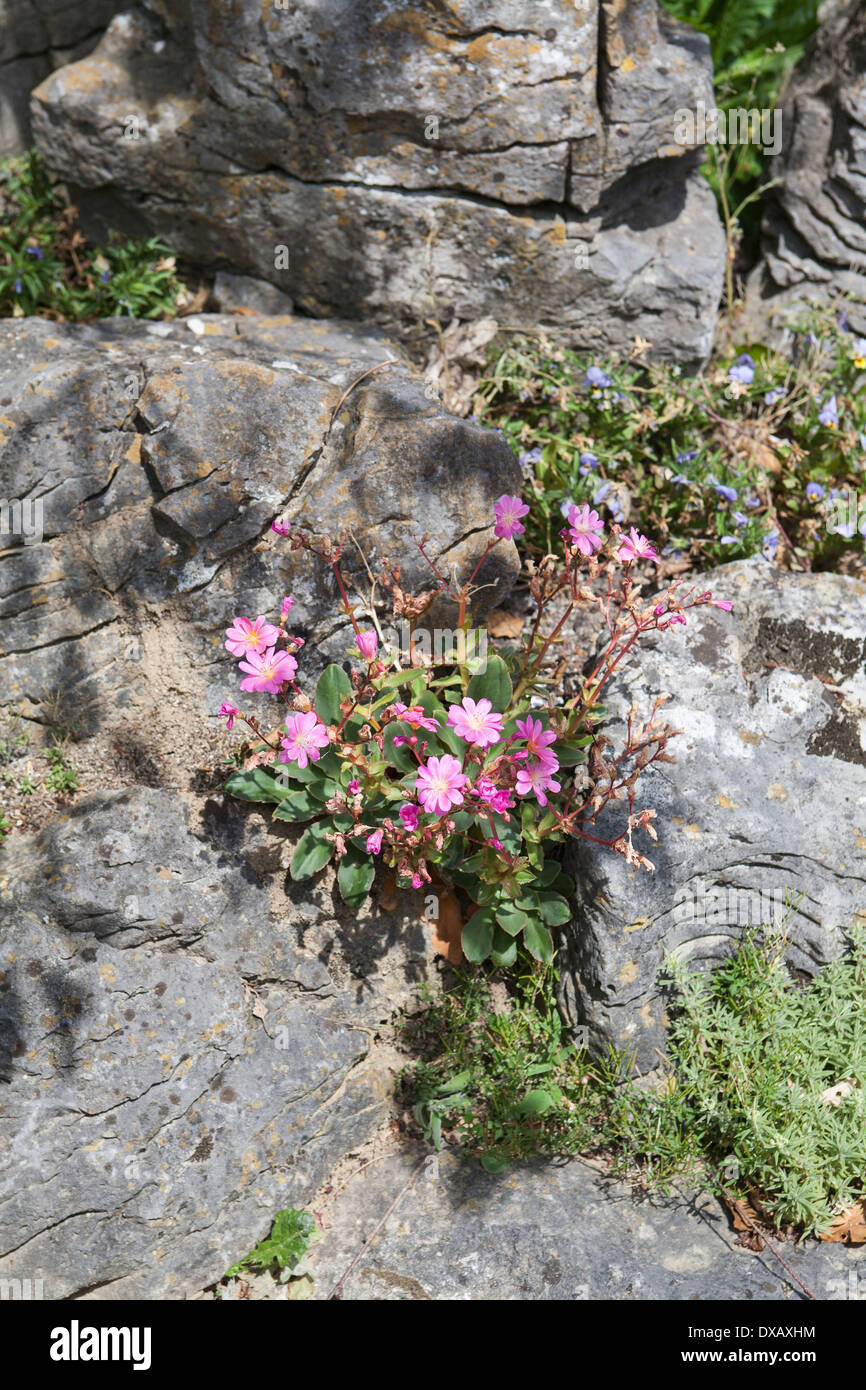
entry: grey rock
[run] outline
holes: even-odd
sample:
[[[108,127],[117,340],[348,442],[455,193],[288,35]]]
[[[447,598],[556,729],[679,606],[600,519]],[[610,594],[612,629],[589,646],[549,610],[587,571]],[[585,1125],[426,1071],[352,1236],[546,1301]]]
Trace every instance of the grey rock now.
[[[527,12],[468,0],[444,10],[431,2],[403,12],[381,3],[306,3],[270,13],[183,9],[153,0],[114,21],[95,55],[43,81],[32,101],[38,145],[53,168],[73,187],[88,228],[144,221],[197,263],[270,281],[307,313],[373,319],[395,334],[429,336],[429,316],[538,325],[565,341],[594,350],[628,348],[637,332],[653,341],[657,355],[698,362],[708,355],[725,251],[712,194],[697,169],[697,153],[675,142],[674,111],[712,98],[708,42],[648,0],[578,7],[551,0]]]
[[[633,700],[644,714],[663,691],[671,696],[661,714],[681,734],[668,745],[676,763],[648,768],[638,783],[638,806],[657,808],[658,844],[637,832],[637,847],[655,863],[655,873],[633,872],[622,858],[586,841],[569,841],[566,863],[575,883],[576,918],[564,936],[569,974],[564,995],[572,1018],[588,1025],[591,1043],[634,1053],[638,1071],[650,1070],[666,1042],[665,999],[657,976],[667,951],[706,969],[732,950],[746,926],[784,922],[790,937],[788,961],[809,975],[843,948],[846,928],[866,913],[866,584],[843,575],[786,573],[758,558],[721,567],[696,586],[735,603],[731,614],[707,606],[689,614],[687,626],[650,636],[634,649],[605,693],[616,748]],[[604,840],[622,833],[622,812],[612,808],[600,813],[592,832]]]
[[[783,143],[782,153],[770,162],[770,175],[782,181],[768,196],[764,227],[764,260],[750,278],[747,300],[750,321],[757,324],[783,325],[799,312],[804,298],[825,302],[843,292],[851,294],[862,306],[848,312],[853,328],[866,333],[866,168],[866,14],[858,0],[822,7],[822,22],[787,84],[782,115]]]
[[[277,513],[320,534],[349,525],[374,573],[385,554],[401,566],[411,588],[429,587],[431,576],[414,543],[414,535],[430,535],[430,556],[467,578],[482,552],[496,497],[519,489],[519,466],[500,436],[447,414],[387,341],[351,326],[282,317],[204,315],[169,323],[110,321],[87,326],[11,320],[0,325],[0,494],[6,526],[10,499],[23,500],[18,536],[33,543],[6,546],[0,555],[0,704],[17,705],[35,719],[50,691],[63,687],[84,733],[105,728],[126,706],[146,720],[179,679],[176,668],[158,690],[156,667],[172,649],[184,666],[187,701],[215,714],[222,700],[236,691],[236,666],[223,647],[223,630],[235,612],[278,613],[281,594],[294,593],[293,630],[307,638],[303,672],[311,679],[328,659],[346,659],[345,621],[335,615],[335,587],[325,569],[268,530]],[[478,578],[487,585],[477,609],[499,600],[517,572],[516,550],[510,542],[497,548]],[[345,553],[345,567],[367,589],[366,572],[354,546]]]
[[[112,16],[124,7],[124,0],[91,0],[85,5],[78,0],[62,0],[50,6],[43,6],[36,0],[0,0],[0,64],[2,83],[0,90],[0,157],[18,154],[31,144],[31,132],[29,115],[30,93],[51,71],[66,63],[80,59],[93,49]]]
[[[803,1297],[801,1289],[766,1249],[759,1256],[734,1247],[729,1223],[719,1204],[709,1198],[635,1200],[627,1188],[584,1163],[525,1165],[498,1176],[487,1175],[478,1164],[445,1153],[430,1156],[382,1228],[340,1288],[340,1297],[353,1300],[542,1301],[771,1300]],[[315,1280],[314,1298],[325,1299],[338,1284],[380,1219],[411,1177],[419,1155],[398,1154],[375,1164],[350,1181],[324,1211],[325,1233],[311,1248],[308,1263]],[[811,1241],[783,1251],[793,1270],[821,1299],[846,1299],[857,1284],[861,1252]]]
[[[221,271],[216,274],[212,295],[215,307],[221,312],[231,313],[239,310],[274,316],[293,313],[293,301],[275,286],[267,281],[248,276],[234,275]]]
[[[387,1107],[386,1087],[367,1057],[366,1034],[340,1018],[326,969],[271,918],[267,891],[247,862],[192,835],[175,797],[163,791],[139,789],[84,801],[38,836],[15,838],[4,849],[0,880],[3,943],[0,964],[0,1066],[4,1083],[4,1110],[0,1125],[0,1277],[42,1280],[50,1298],[184,1298],[213,1282],[267,1232],[276,1208],[307,1203],[344,1151],[376,1130]]]

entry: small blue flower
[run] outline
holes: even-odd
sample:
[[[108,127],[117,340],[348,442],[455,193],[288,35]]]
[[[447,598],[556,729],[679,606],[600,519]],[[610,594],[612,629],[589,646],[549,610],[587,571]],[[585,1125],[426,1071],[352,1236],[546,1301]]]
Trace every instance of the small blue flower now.
[[[812,331],[806,335],[805,341],[810,347],[821,348],[821,341]]]
[[[764,403],[769,406],[773,405],[783,398],[787,393],[786,388],[779,386],[769,389],[764,396]]]
[[[587,371],[585,377],[585,385],[597,388],[608,388],[611,384],[611,379],[602,369],[593,364]]]
[[[102,271],[101,278],[102,283],[108,283],[110,279],[110,273],[108,269]]]
[[[677,486],[684,486],[689,485],[690,481],[688,478],[681,474],[676,474],[671,477],[670,481]]]
[[[611,490],[611,484],[608,482],[603,482],[593,495],[592,498],[592,502],[594,506],[598,505],[607,495]]]
[[[730,380],[748,385],[753,382],[755,370],[755,363],[749,354],[745,353],[739,356],[729,369],[728,374]]]
[[[695,449],[679,453],[676,457],[676,463],[681,464],[690,461],[698,457],[699,450]]]
[[[740,543],[738,537],[733,535],[725,535],[720,538],[720,543],[723,545],[736,545]]]
[[[586,476],[589,472],[598,468],[598,458],[593,452],[585,452],[580,454],[580,466],[578,471],[581,476]]]
[[[533,465],[541,460],[543,452],[542,447],[536,446],[522,453],[519,458],[519,465],[523,468],[529,468]]]
[[[842,309],[837,318],[837,323],[840,329],[845,332],[852,332],[850,326],[846,311]]]
[[[825,491],[823,487],[817,482],[811,482],[807,484],[805,491],[806,496],[809,501],[816,501],[824,497]]]
[[[41,248],[37,246],[28,246],[26,249],[26,253],[36,259],[41,260],[43,259],[43,252]]]
[[[719,484],[715,484],[714,490],[719,495],[729,502],[734,502],[738,500],[738,494],[737,490],[731,487]]]
[[[574,501],[571,497],[565,497],[560,504],[560,512],[567,520],[570,509],[576,505]]]
[[[759,507],[761,504],[760,498],[756,495],[752,494],[745,498],[744,501],[746,506],[752,509]]]
[[[741,511],[734,511],[733,517],[738,527],[744,526],[748,524],[748,519]]]
[[[764,539],[762,549],[763,555],[765,559],[770,560],[774,557],[779,544],[779,537],[777,532],[769,532]]]
[[[16,293],[19,294],[22,292],[22,283],[20,279],[16,279],[14,283],[14,288]]]
[[[818,417],[820,423],[826,427],[835,428],[839,425],[839,417],[837,405],[837,400],[835,394],[823,405]]]

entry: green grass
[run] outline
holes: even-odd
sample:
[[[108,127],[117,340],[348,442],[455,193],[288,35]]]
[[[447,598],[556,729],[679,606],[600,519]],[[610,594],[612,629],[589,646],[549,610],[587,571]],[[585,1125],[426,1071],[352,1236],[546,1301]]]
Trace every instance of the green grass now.
[[[174,315],[187,293],[177,276],[174,257],[160,239],[131,240],[112,234],[106,247],[91,247],[78,229],[76,211],[52,180],[36,150],[0,162],[0,316],[40,315],[62,320],[83,320],[120,316],[156,318]]]
[[[682,1180],[718,1193],[724,1188],[742,1198],[755,1190],[779,1227],[793,1226],[803,1233],[819,1233],[866,1192],[866,931],[852,928],[851,949],[805,986],[792,976],[783,961],[784,937],[745,932],[738,952],[709,976],[668,963],[676,998],[665,1074],[655,1088],[630,1080],[628,1062],[612,1053],[599,1062],[568,1043],[554,1003],[554,970],[527,965],[512,974],[465,972],[454,989],[430,999],[407,1033],[420,1058],[400,1079],[400,1094],[428,1140],[477,1156],[491,1172],[532,1156],[604,1153],[615,1171],[649,1189],[666,1190]],[[839,1106],[828,1105],[821,1094],[844,1080],[853,1084]]]

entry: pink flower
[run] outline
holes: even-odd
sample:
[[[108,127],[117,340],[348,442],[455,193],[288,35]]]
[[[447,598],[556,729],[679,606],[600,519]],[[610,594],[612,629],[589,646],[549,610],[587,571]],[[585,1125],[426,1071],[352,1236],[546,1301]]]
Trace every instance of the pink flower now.
[[[480,777],[474,789],[478,796],[487,804],[492,804],[497,796],[498,790],[494,783],[487,777]]]
[[[236,617],[231,627],[227,629],[225,647],[234,657],[244,657],[249,651],[262,652],[270,647],[275,647],[279,637],[279,630],[273,625],[267,622],[264,616],[258,616],[254,622],[245,617]]]
[[[721,601],[711,600],[712,606],[716,606],[720,609],[728,612],[732,611],[733,606],[733,602],[729,600],[719,600]]]
[[[383,833],[380,829],[370,834],[366,841],[366,850],[377,855],[381,849]]]
[[[358,633],[355,637],[355,643],[360,653],[366,661],[371,662],[377,654],[378,644],[377,634],[373,631]]]
[[[294,603],[294,600],[292,596],[285,596],[282,601],[281,608],[281,622],[284,622],[288,616],[290,610]]]
[[[399,808],[398,814],[405,828],[409,831],[413,831],[417,828],[419,819],[419,812],[418,807],[411,803],[406,803]]]
[[[247,661],[239,661],[239,669],[248,673],[240,682],[240,690],[274,693],[278,693],[282,684],[292,679],[297,670],[297,663],[294,657],[284,651],[278,653],[270,646],[263,654],[251,650]]]
[[[534,791],[538,804],[543,807],[547,805],[546,791],[550,790],[556,792],[561,791],[561,785],[553,779],[553,772],[557,770],[544,763],[530,763],[519,768],[515,790],[519,796],[525,796]]]
[[[276,519],[271,524],[271,529],[278,534],[282,536],[288,535],[290,532],[290,527],[289,523]]]
[[[360,782],[356,779],[354,779],[348,783],[347,790],[350,794],[354,795],[361,791]]]
[[[489,843],[492,847],[497,850],[501,850],[504,848],[502,842],[495,838],[492,838]]]
[[[434,718],[425,716],[423,709],[419,706],[408,707],[397,701],[393,706],[394,711],[398,719],[408,723],[413,730],[424,729],[435,733],[440,726],[438,721]]]
[[[504,814],[513,804],[508,788],[497,789],[496,794],[491,803],[494,810],[500,814]]]
[[[595,510],[591,510],[587,503],[581,507],[574,506],[569,509],[568,517],[571,541],[582,555],[590,556],[602,546],[603,523]]]
[[[633,526],[618,552],[618,559],[625,561],[630,561],[641,558],[648,559],[658,563],[659,557],[655,549],[645,536],[640,535]]]
[[[518,497],[503,494],[494,505],[494,513],[496,521],[493,533],[499,538],[510,539],[514,536],[524,533],[525,528],[519,519],[528,514],[530,508]]]
[[[281,739],[283,752],[278,756],[281,762],[297,761],[300,768],[305,768],[309,762],[319,761],[320,750],[328,745],[329,741],[327,730],[313,711],[288,716],[285,721],[290,737]]]
[[[224,702],[219,711],[219,717],[225,717],[227,720],[227,730],[231,731],[233,727],[234,718],[241,714],[238,709],[228,702]]]
[[[422,887],[423,881],[421,875],[417,872],[413,874],[411,885],[414,889],[418,890]]]
[[[549,747],[556,741],[556,734],[551,730],[544,730],[540,720],[536,720],[530,716],[523,720],[517,720],[516,731],[519,737],[526,740],[526,748],[516,755],[521,758],[529,757],[549,762],[552,757],[557,762]]]
[[[426,765],[421,767],[414,785],[414,790],[424,810],[433,814],[446,814],[452,806],[463,803],[463,791],[468,779],[462,771],[460,763],[450,753],[441,757],[431,756]]]
[[[502,737],[502,715],[492,711],[492,702],[484,697],[477,702],[466,696],[460,705],[452,705],[449,711],[447,722],[455,731],[457,735],[468,743],[483,747],[497,743]]]

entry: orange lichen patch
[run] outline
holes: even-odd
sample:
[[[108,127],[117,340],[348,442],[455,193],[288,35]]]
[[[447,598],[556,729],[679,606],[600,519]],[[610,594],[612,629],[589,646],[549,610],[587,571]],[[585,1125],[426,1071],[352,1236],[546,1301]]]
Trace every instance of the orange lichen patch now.
[[[634,70],[638,64],[630,57],[626,57],[620,65],[619,70],[624,73],[628,73]]]
[[[557,220],[551,228],[544,234],[546,239],[556,244],[564,244],[567,239],[566,228],[564,222]]]
[[[125,454],[126,459],[133,463],[137,464],[141,462],[141,452],[142,436],[136,433],[133,437],[133,440]]]

